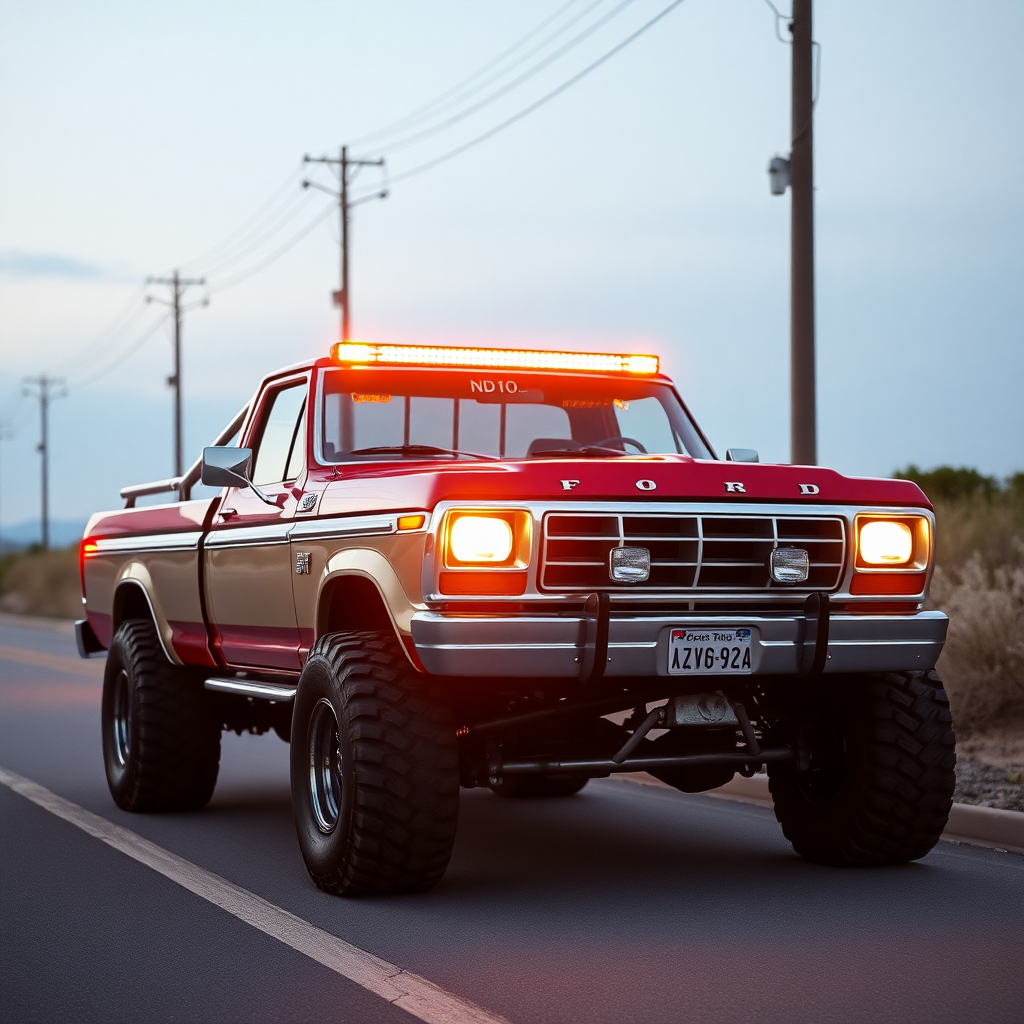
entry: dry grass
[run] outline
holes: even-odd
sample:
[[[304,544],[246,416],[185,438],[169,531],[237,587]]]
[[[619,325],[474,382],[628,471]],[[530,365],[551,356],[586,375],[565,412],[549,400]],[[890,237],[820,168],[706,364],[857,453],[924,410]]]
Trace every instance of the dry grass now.
[[[936,568],[929,603],[949,614],[950,622],[946,645],[938,665],[949,696],[957,730],[966,737],[1017,724],[1024,730],[1024,567],[1017,565],[986,566],[980,553],[976,552],[958,569]],[[1024,552],[1024,544],[1017,540],[1018,547]]]
[[[80,617],[82,609],[77,550],[77,546],[66,549],[46,552],[30,552],[5,557],[0,564],[0,611],[65,619]]]
[[[936,512],[936,568],[928,605],[945,611],[951,617],[947,641],[938,669],[948,691],[958,734],[978,742],[999,735],[1009,742],[1015,736],[1024,737],[1024,476],[1018,474],[1003,485],[970,470],[945,467],[924,474],[912,468],[901,475],[915,478],[932,497]]]

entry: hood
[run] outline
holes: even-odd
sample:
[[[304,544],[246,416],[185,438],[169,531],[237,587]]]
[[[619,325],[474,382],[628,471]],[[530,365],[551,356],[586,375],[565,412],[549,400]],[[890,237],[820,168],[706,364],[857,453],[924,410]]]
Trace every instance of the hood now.
[[[311,485],[318,478],[327,484],[318,510],[321,515],[432,508],[440,501],[590,500],[595,501],[732,501],[740,508],[744,503],[845,504],[932,507],[923,492],[912,481],[848,477],[821,467],[692,460],[685,456],[628,457],[539,459],[495,462],[377,464],[342,467],[336,474],[319,470],[311,474]]]

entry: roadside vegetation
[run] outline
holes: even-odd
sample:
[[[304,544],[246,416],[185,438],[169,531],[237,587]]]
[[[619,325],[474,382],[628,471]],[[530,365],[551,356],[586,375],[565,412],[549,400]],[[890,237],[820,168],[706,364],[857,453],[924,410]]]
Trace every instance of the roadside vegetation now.
[[[941,467],[925,472],[912,465],[895,475],[918,482],[936,509],[937,566],[930,592],[930,606],[944,611],[951,617],[948,638],[938,669],[948,691],[959,737],[989,745],[988,753],[1000,756],[991,743],[1018,750],[1024,738],[1024,473],[1018,473],[1003,482],[968,468]]]
[[[46,552],[32,547],[22,552],[9,553],[0,558],[0,612],[68,619],[81,617],[81,596],[78,563],[78,545]]]

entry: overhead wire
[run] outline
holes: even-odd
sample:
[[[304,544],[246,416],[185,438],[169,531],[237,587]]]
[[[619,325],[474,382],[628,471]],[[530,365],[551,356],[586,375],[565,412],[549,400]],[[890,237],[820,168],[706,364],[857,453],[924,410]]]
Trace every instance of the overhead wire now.
[[[221,250],[234,244],[239,237],[256,228],[257,223],[283,198],[288,199],[292,196],[291,187],[302,175],[305,168],[303,163],[299,162],[282,182],[260,206],[234,230],[209,249],[190,260],[179,265],[191,273],[193,269],[219,259]]]
[[[429,120],[470,97],[506,75],[562,35],[607,0],[595,0],[539,43],[495,74],[467,89],[469,85],[503,62],[508,57],[564,13],[577,0],[571,0],[510,47],[455,85],[444,91],[427,103],[379,130],[352,140],[351,145],[357,146],[407,131],[415,125]]]
[[[311,197],[307,190],[296,189],[286,204],[282,205],[275,216],[265,225],[259,234],[247,239],[240,239],[234,247],[227,249],[219,259],[202,266],[196,273],[205,277],[213,277],[243,262],[253,254],[270,242],[301,214],[308,204]]]
[[[555,51],[542,59],[518,77],[506,83],[480,100],[445,120],[392,143],[387,148],[391,151],[400,150],[416,144],[457,124],[514,90],[564,56],[587,39],[633,4],[636,0],[622,0],[612,10],[595,21]]]
[[[211,285],[210,294],[215,295],[234,287],[265,268],[282,256],[308,235],[332,213],[336,212],[337,208],[336,204],[331,203],[318,212],[316,216],[286,242],[260,262],[221,282],[215,282]]]
[[[515,124],[569,89],[631,44],[686,0],[674,0],[660,12],[602,55],[540,98],[486,131],[442,154],[404,171],[389,176],[389,184],[405,180],[425,172],[463,153],[500,133]]]
[[[126,348],[115,356],[115,358],[106,365],[98,369],[84,380],[72,381],[68,386],[68,391],[77,391],[90,386],[117,368],[138,351],[156,332],[163,325],[171,319],[171,314],[165,312]]]

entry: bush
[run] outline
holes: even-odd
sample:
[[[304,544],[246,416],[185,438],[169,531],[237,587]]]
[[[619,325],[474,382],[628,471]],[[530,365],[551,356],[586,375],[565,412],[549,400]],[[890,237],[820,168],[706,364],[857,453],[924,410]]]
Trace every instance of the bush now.
[[[23,554],[5,556],[0,567],[0,611],[60,618],[78,618],[81,614],[81,596],[77,549],[77,545],[70,548],[46,552],[30,551]]]
[[[1015,722],[1024,725],[1024,567],[1005,565],[987,569],[979,553],[975,553],[960,569],[937,568],[933,578],[929,602],[950,616],[947,641],[938,665],[948,693],[957,730],[966,736]],[[1017,540],[1018,554],[1024,554],[1024,543]]]
[[[969,468],[942,466],[925,472],[912,465],[893,475],[917,482],[933,502],[936,516],[936,568],[930,592],[929,606],[945,611],[950,617],[949,633],[938,668],[948,691],[957,729],[962,736],[976,735],[1008,727],[1024,731],[1024,473],[1016,473],[1003,483]]]

